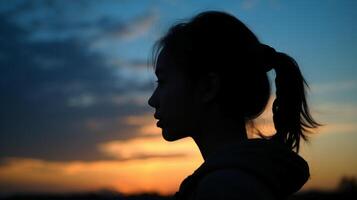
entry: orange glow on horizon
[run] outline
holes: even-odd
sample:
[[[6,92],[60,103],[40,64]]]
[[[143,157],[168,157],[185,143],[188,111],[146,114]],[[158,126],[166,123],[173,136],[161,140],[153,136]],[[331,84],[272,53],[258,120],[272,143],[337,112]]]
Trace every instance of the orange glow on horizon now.
[[[29,191],[34,192],[64,192],[91,191],[106,188],[115,189],[125,194],[145,192],[156,192],[163,195],[169,195],[174,193],[183,179],[192,173],[203,161],[196,145],[190,137],[173,142],[166,142],[161,136],[161,130],[154,125],[152,115],[148,114],[141,116],[132,116],[125,119],[127,123],[135,127],[140,136],[129,140],[116,140],[98,144],[98,150],[117,159],[109,161],[73,161],[63,162],[24,158],[7,158],[0,167],[0,183],[4,191],[9,192]],[[351,134],[347,137],[331,133],[344,127],[348,130],[355,130],[354,126],[330,125],[320,130],[329,134],[316,134],[312,139],[313,145],[303,144],[301,153],[308,162],[311,170],[311,180],[304,186],[304,190],[313,188],[332,189],[338,184],[339,178],[345,175],[357,178],[357,160],[350,160],[348,165],[344,164],[347,159],[353,157],[356,149],[354,140],[348,139],[356,134]],[[269,134],[275,131],[270,115],[272,115],[268,104],[267,110],[255,122],[258,129],[265,134]],[[330,148],[330,143],[337,143],[344,144],[343,155],[341,149]],[[330,162],[331,156],[335,158],[336,162]],[[3,187],[4,183],[9,187]]]
[[[202,162],[199,156],[191,155],[189,160],[185,157],[161,158],[150,158],[143,160],[111,161],[104,161],[82,162],[77,161],[71,162],[58,162],[21,158],[11,158],[7,159],[5,164],[0,167],[0,180],[9,184],[18,185],[19,191],[26,190],[41,192],[67,192],[88,191],[97,190],[105,188],[114,188],[122,193],[128,194],[144,192],[157,192],[163,195],[171,194],[177,190],[180,182],[187,176],[191,174]]]

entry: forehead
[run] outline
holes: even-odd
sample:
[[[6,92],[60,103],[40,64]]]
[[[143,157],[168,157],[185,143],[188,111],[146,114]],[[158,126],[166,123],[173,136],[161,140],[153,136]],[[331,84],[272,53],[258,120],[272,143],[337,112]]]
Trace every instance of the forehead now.
[[[165,75],[173,73],[177,73],[179,70],[178,64],[174,62],[173,56],[170,55],[167,50],[163,49],[164,50],[161,50],[158,56],[157,61],[155,68],[155,74],[158,75]]]
[[[167,73],[168,69],[167,69],[170,62],[168,61],[170,60],[168,55],[166,51],[164,51],[164,49],[160,51],[158,56],[157,61],[155,68],[155,71],[156,75],[162,75],[166,73]]]

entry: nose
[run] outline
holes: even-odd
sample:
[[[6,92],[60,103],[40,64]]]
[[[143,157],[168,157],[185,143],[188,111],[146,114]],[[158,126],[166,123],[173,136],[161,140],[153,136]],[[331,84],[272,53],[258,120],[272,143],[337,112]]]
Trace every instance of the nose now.
[[[148,105],[149,105],[154,108],[158,107],[157,106],[157,102],[156,97],[157,99],[156,95],[157,91],[155,88],[155,90],[151,96],[148,101]]]

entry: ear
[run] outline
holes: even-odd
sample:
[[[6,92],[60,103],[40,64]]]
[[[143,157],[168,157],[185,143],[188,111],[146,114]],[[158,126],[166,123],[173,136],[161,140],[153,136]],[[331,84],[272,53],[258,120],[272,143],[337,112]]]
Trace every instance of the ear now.
[[[206,103],[211,101],[215,99],[218,95],[221,85],[221,79],[219,75],[215,73],[211,72],[202,78],[201,79],[198,84],[198,88],[200,99],[200,100],[202,103]]]

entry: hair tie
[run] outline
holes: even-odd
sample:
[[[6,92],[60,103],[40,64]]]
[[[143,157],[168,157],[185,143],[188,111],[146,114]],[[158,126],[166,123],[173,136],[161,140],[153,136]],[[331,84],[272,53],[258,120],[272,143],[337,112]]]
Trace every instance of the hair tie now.
[[[262,54],[264,66],[266,72],[268,72],[272,69],[274,68],[276,61],[276,57],[277,53],[276,50],[268,45],[264,44],[261,44]]]

